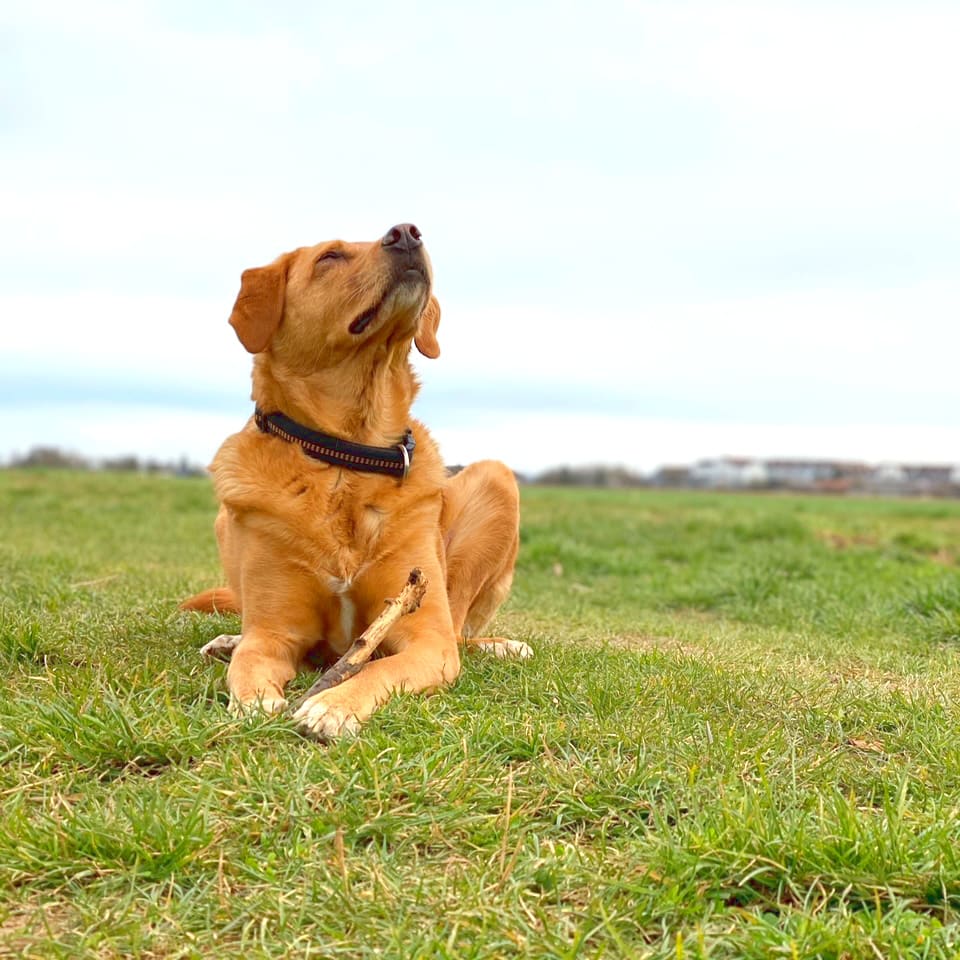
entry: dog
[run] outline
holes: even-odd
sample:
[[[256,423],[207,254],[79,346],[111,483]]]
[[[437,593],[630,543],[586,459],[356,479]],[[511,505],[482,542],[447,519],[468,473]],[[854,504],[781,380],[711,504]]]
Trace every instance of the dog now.
[[[373,658],[354,677],[308,698],[293,715],[303,733],[324,741],[355,732],[395,691],[430,692],[452,683],[461,671],[460,643],[501,656],[529,657],[527,644],[483,633],[510,590],[519,545],[519,491],[512,470],[498,461],[477,461],[450,478],[428,429],[410,415],[419,385],[409,360],[412,345],[426,358],[437,359],[440,307],[432,291],[432,269],[418,228],[401,223],[372,243],[327,242],[283,254],[267,266],[245,270],[229,322],[253,360],[252,391],[256,414],[221,446],[209,468],[220,505],[214,528],[228,584],[184,600],[182,609],[241,613],[241,634],[217,637],[203,652],[230,657],[227,680],[232,710],[285,711],[285,687],[301,670],[327,666],[344,653],[403,586],[412,568],[420,567],[429,585],[420,607],[394,625]]]

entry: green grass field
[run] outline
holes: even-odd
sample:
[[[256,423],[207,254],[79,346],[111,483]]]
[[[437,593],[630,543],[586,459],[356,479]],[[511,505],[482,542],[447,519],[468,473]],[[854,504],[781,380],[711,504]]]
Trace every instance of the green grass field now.
[[[322,747],[299,737],[287,719],[232,719],[225,708],[224,665],[201,661],[197,649],[238,621],[176,613],[178,598],[219,581],[208,482],[132,475],[0,472],[0,805],[0,955],[32,957],[953,957],[960,951],[960,572],[960,503],[535,489],[524,490],[523,542],[514,593],[499,619],[499,631],[534,645],[536,658],[524,664],[468,655],[457,686],[430,698],[398,697],[353,740]]]

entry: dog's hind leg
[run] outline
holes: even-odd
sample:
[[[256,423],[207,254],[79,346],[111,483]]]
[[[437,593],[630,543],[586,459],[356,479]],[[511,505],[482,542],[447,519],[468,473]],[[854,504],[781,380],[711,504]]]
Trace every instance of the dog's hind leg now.
[[[499,657],[510,656],[526,658],[532,655],[532,649],[525,643],[484,635],[485,630],[510,591],[519,543],[519,491],[515,477],[509,468],[497,461],[481,461],[471,465],[450,479],[444,491],[444,505],[441,519],[447,569],[447,588],[454,629],[466,644]]]
[[[465,638],[464,642],[471,649],[502,659],[514,658],[521,659],[527,659],[533,657],[533,650],[531,646],[522,641],[500,638]]]

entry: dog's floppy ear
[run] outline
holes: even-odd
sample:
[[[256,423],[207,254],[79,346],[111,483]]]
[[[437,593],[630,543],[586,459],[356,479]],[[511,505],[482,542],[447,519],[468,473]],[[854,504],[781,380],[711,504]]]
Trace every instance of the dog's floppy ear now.
[[[415,341],[416,346],[420,353],[426,357],[432,359],[438,358],[440,354],[440,348],[436,336],[440,320],[440,306],[437,298],[432,295],[419,320]]]
[[[281,321],[284,303],[288,260],[285,258],[265,267],[246,269],[241,276],[241,288],[229,320],[243,346],[252,354],[262,352],[269,344]]]

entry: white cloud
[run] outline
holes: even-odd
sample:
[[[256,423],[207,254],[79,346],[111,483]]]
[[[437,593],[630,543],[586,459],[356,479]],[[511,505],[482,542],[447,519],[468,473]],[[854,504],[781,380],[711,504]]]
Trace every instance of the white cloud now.
[[[642,2],[631,5],[637,22],[646,34],[640,76],[697,97],[710,98],[723,111],[753,109],[792,121],[832,127],[838,134],[865,130],[894,139],[915,136],[956,136],[956,130],[941,122],[947,114],[958,74],[954,40],[960,28],[960,10],[947,3],[774,3],[766,2],[665,4]]]
[[[0,315],[16,319],[5,332],[5,347],[0,370],[10,376],[32,371],[39,376],[69,373],[72,382],[95,382],[111,375],[126,383],[146,382],[166,387],[174,397],[178,385],[186,381],[245,392],[249,381],[250,360],[227,324],[235,289],[222,300],[156,295],[125,295],[107,291],[52,295],[17,295],[0,297]]]
[[[924,395],[934,388],[956,396],[956,358],[960,353],[960,328],[950,320],[960,314],[960,286],[929,286],[862,291],[811,290],[759,297],[686,303],[650,302],[638,297],[631,310],[573,311],[564,307],[445,304],[440,333],[444,354],[438,365],[417,361],[428,385],[432,378],[445,385],[468,382],[471,375],[502,382],[583,386],[619,394],[657,389],[699,395],[705,390],[726,389],[750,402],[744,387],[752,383],[764,391],[763,402],[776,408],[776,382],[827,391],[824,399],[836,407],[837,387]],[[818,397],[811,395],[810,406],[819,407]]]
[[[503,460],[520,473],[536,474],[549,466],[615,464],[647,472],[666,464],[690,464],[701,458],[730,455],[770,458],[792,457],[827,458],[871,462],[892,461],[930,463],[960,462],[960,428],[916,425],[892,427],[873,424],[806,424],[778,425],[744,422],[677,421],[666,419],[538,414],[497,419],[493,418],[484,426],[440,428],[432,431],[448,463],[464,463],[487,458]]]
[[[184,457],[193,464],[206,466],[224,439],[242,427],[250,411],[243,410],[234,415],[149,406],[106,404],[71,404],[38,407],[18,406],[16,416],[7,417],[8,425],[4,437],[4,456],[22,455],[37,446],[51,446],[95,459],[129,455],[168,462]]]

